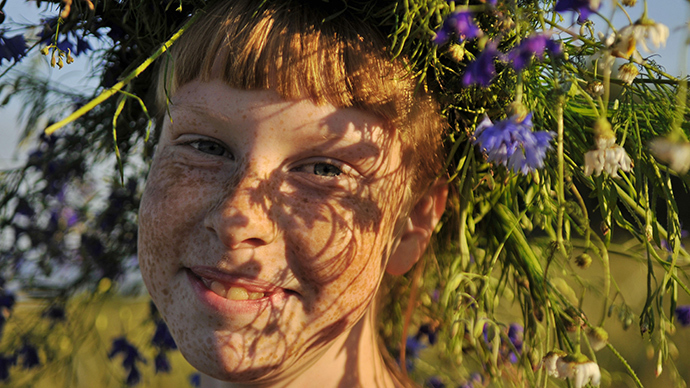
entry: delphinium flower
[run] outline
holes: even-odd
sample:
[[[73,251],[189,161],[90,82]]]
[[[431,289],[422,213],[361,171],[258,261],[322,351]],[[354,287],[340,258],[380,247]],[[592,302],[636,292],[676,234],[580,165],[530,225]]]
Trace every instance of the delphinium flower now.
[[[481,36],[482,32],[474,22],[472,13],[468,11],[460,11],[458,12],[454,12],[446,17],[440,29],[436,31],[436,35],[433,40],[434,43],[438,45],[444,45],[454,33],[459,43],[463,41]]]
[[[562,53],[562,47],[560,42],[555,41],[550,38],[551,34],[545,33],[541,33],[526,38],[521,41],[520,44],[509,51],[506,55],[507,59],[515,70],[521,70],[530,64],[533,58],[535,57],[540,60],[543,60],[545,52],[548,51],[553,54],[558,55]]]
[[[494,62],[497,58],[501,57],[501,53],[497,49],[497,44],[494,42],[489,42],[484,49],[476,59],[468,64],[462,77],[463,86],[469,86],[477,84],[483,87],[488,87],[491,83],[496,74]]]
[[[636,65],[632,63],[626,63],[619,67],[618,72],[618,78],[623,82],[630,85],[639,74],[639,71]]]
[[[554,12],[574,11],[579,14],[578,23],[583,23],[593,13],[598,11],[601,6],[601,0],[559,0],[556,4],[554,8]]]
[[[680,306],[676,307],[675,311],[675,315],[678,322],[681,326],[686,327],[690,327],[690,305],[682,305],[684,306]]]
[[[604,171],[614,178],[619,177],[618,172],[618,168],[626,172],[630,171],[632,167],[632,161],[623,148],[615,143],[616,139],[609,122],[604,118],[599,118],[594,126],[595,132],[595,141],[597,148],[585,154],[584,174],[587,176],[593,175],[598,176]]]
[[[515,114],[505,120],[494,123],[486,116],[476,129],[473,142],[485,153],[489,162],[504,165],[514,172],[526,175],[530,172],[543,167],[546,153],[551,147],[550,143],[556,134],[549,131],[532,132],[531,112],[525,115]]]
[[[523,346],[524,328],[520,325],[516,323],[509,324],[508,337],[512,345],[513,346],[509,348],[508,357],[511,363],[516,363],[520,354],[522,353]]]
[[[3,32],[0,30],[0,66],[3,60],[13,60],[17,63],[26,53],[27,46],[23,34],[18,34],[11,37],[5,37]]]
[[[675,136],[654,138],[656,139],[650,140],[649,147],[653,155],[659,160],[665,163],[667,163],[670,168],[680,174],[685,174],[690,168],[690,142]]]

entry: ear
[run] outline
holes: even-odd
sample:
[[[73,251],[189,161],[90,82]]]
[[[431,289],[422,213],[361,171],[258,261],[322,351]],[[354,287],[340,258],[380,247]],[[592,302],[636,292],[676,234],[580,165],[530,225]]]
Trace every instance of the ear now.
[[[428,245],[434,230],[442,215],[445,209],[448,191],[448,187],[445,180],[436,183],[420,198],[413,207],[404,225],[400,235],[398,244],[394,248],[386,267],[386,272],[393,275],[401,275],[408,271],[422,256]]]

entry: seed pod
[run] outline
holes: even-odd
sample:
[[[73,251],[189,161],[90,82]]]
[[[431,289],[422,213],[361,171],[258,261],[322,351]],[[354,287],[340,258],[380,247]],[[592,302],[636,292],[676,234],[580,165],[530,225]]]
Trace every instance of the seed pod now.
[[[588,268],[591,264],[592,263],[592,259],[590,255],[586,253],[582,253],[575,258],[575,262],[577,266],[584,269]]]

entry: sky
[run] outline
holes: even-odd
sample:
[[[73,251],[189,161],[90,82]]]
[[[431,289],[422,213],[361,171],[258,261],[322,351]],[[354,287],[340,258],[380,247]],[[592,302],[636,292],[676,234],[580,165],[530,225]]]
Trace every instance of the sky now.
[[[690,0],[648,0],[649,17],[668,26],[670,30],[670,35],[665,48],[654,51],[659,55],[654,57],[655,61],[665,66],[668,73],[674,75],[687,74],[688,54],[686,39],[688,35],[688,22],[690,18]],[[27,148],[18,148],[19,134],[18,114],[22,105],[20,101],[15,101],[7,106],[0,107],[0,169],[21,165],[26,156]],[[36,68],[51,78],[51,82],[70,88],[95,88],[97,82],[87,75],[93,74],[86,56],[77,57],[75,63],[60,69],[51,69],[45,58],[38,56],[32,60],[37,61]],[[16,23],[37,24],[41,18],[34,1],[16,0],[8,0],[3,10],[9,19]],[[643,8],[643,0],[638,0],[637,6],[628,11],[633,22],[641,16]],[[627,24],[627,19],[622,12],[617,12],[612,24],[619,28]],[[603,6],[600,12],[607,17],[611,14],[611,0],[602,0]],[[594,21],[596,28],[604,30],[606,23],[594,14],[590,19]],[[6,61],[0,69],[0,73],[7,67]],[[685,65],[682,65],[681,57],[685,57]],[[9,25],[6,20],[3,26]],[[57,11],[50,13],[55,16]],[[565,15],[566,20],[571,15]],[[649,55],[643,52],[643,56]]]

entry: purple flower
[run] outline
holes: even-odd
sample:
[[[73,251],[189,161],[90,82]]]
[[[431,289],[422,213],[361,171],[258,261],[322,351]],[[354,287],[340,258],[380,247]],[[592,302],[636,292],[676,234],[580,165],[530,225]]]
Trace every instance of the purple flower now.
[[[123,337],[120,337],[113,340],[112,347],[107,357],[111,359],[119,354],[123,354],[123,360],[122,364],[125,369],[131,370],[136,368],[136,362],[139,361],[145,362],[145,360],[139,353],[138,349]]]
[[[496,72],[494,64],[494,60],[500,56],[495,43],[489,43],[476,59],[468,64],[462,77],[463,86],[469,86],[474,84],[478,84],[483,87],[488,87],[495,76]]]
[[[200,387],[200,380],[201,378],[199,373],[194,373],[189,376],[189,381],[191,386],[194,387]]]
[[[685,305],[683,306],[678,306],[675,310],[675,314],[677,319],[681,326],[687,327],[690,326],[690,305]]]
[[[177,349],[177,346],[172,336],[169,331],[167,326],[163,320],[158,320],[156,324],[156,330],[152,339],[152,344],[157,347],[164,350],[171,349]]]
[[[523,342],[524,330],[522,326],[513,322],[509,327],[508,334],[508,338],[515,349],[515,353],[512,348],[509,351],[509,358],[512,363],[517,363],[518,357],[522,352],[523,346]]]
[[[589,17],[591,13],[598,11],[601,6],[601,0],[559,0],[554,7],[554,11],[556,12],[573,11],[578,12],[579,16],[578,19],[578,23],[582,23]]]
[[[557,55],[562,53],[561,43],[551,40],[549,34],[539,34],[537,35],[531,36],[521,41],[519,45],[511,50],[507,55],[507,59],[511,62],[514,69],[520,71],[530,64],[533,58],[536,57],[542,61],[546,50]]]
[[[126,379],[126,383],[128,386],[132,386],[136,385],[140,382],[141,378],[141,374],[136,366],[130,369],[128,375]]]
[[[436,376],[431,376],[427,381],[425,385],[431,388],[445,388],[446,386],[441,380],[440,378]]]
[[[0,381],[6,381],[9,377],[9,370],[11,366],[16,365],[17,360],[16,355],[6,356],[0,352]]]
[[[516,115],[508,119],[493,124],[490,119],[486,116],[476,129],[473,143],[479,145],[480,149],[487,155],[488,161],[504,165],[514,172],[519,172],[525,175],[532,171],[543,167],[546,151],[551,148],[550,143],[555,136],[554,132],[546,131],[532,132],[531,114],[527,114],[522,120]]]
[[[13,59],[15,63],[19,61],[26,53],[27,45],[24,37],[21,33],[9,38],[3,36],[2,32],[0,32],[0,65],[3,59],[9,60]]]
[[[29,344],[25,344],[17,353],[18,356],[22,357],[22,366],[26,369],[31,369],[40,366],[40,361],[38,353],[35,347],[34,347]]]
[[[445,44],[453,33],[457,36],[459,42],[469,39],[475,38],[481,35],[481,31],[474,22],[471,11],[461,11],[452,13],[446,17],[441,28],[436,33],[433,43],[440,45]]]
[[[154,360],[155,369],[156,373],[162,372],[165,373],[170,372],[171,368],[170,363],[167,357],[164,352],[160,351],[156,356]]]

